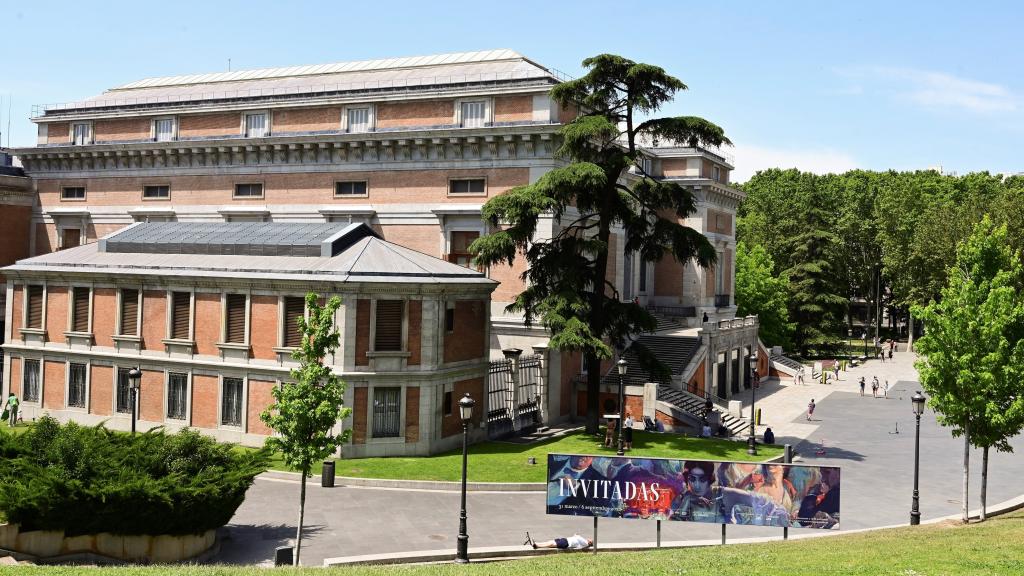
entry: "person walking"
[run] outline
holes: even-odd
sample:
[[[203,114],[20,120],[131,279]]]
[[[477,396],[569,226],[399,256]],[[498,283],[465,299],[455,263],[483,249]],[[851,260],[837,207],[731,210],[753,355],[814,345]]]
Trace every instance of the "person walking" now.
[[[809,421],[811,420],[816,406],[815,402],[816,401],[812,398],[808,405],[808,407],[806,419]]]
[[[8,397],[3,412],[4,419],[7,419],[10,427],[15,427],[18,417],[19,400],[15,393],[11,392]]]
[[[634,423],[631,412],[627,411],[623,427],[623,450],[632,450],[633,430]]]
[[[864,396],[866,384],[865,378],[862,376],[859,381],[860,395]]]
[[[872,387],[872,393],[874,398],[877,398],[877,392],[879,388],[879,382],[877,376],[873,376]]]
[[[834,380],[838,381],[839,377],[839,373],[840,369],[838,360],[836,360],[833,366]]]

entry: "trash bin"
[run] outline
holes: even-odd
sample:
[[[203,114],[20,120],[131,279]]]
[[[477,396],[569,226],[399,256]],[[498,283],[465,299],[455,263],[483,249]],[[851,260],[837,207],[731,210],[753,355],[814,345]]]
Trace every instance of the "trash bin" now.
[[[289,566],[293,565],[293,546],[283,546],[275,548],[275,566]]]
[[[335,461],[323,461],[321,484],[322,487],[329,488],[335,486]]]

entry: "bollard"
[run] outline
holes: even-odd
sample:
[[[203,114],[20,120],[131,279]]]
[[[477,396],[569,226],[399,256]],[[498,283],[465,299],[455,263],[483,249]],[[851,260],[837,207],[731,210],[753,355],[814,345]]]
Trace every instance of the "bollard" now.
[[[756,425],[761,425],[762,421],[762,417],[761,419],[762,413],[761,408],[757,408],[756,411],[755,419]]]
[[[282,566],[292,566],[294,561],[293,552],[293,546],[283,546],[275,548],[275,567]]]
[[[322,471],[321,486],[327,488],[333,488],[335,485],[335,461],[325,461],[323,464]]]

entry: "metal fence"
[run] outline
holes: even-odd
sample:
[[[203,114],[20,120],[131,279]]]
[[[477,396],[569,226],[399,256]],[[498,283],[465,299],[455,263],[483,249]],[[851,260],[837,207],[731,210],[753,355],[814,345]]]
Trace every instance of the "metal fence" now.
[[[541,399],[544,393],[542,356],[538,355],[520,357],[517,362],[506,359],[490,362],[487,395],[487,427],[489,437],[494,438],[517,434],[530,429],[541,420]]]

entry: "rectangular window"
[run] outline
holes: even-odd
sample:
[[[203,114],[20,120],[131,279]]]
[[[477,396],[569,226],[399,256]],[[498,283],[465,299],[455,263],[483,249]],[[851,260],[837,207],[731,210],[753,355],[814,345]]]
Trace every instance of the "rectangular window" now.
[[[84,408],[86,404],[86,365],[77,363],[69,363],[68,372],[68,407],[75,407]]]
[[[640,293],[646,293],[647,289],[647,284],[648,262],[642,260],[639,264],[639,284],[638,289]]]
[[[61,200],[84,200],[86,197],[86,191],[85,187],[63,187],[61,190]]]
[[[31,402],[39,402],[40,398],[40,361],[25,359],[23,363],[24,372],[23,377],[23,400]]]
[[[255,138],[267,136],[268,132],[267,113],[253,113],[251,114],[245,114],[245,137]]]
[[[284,297],[284,335],[282,341],[284,347],[293,348],[299,347],[301,343],[302,334],[298,326],[298,319],[304,317],[305,303],[305,299],[301,297]]]
[[[72,126],[72,142],[76,145],[86,145],[92,143],[92,125],[88,123],[74,123]]]
[[[167,418],[172,419],[184,420],[186,418],[188,385],[188,375],[184,373],[168,373]]]
[[[463,127],[484,127],[486,123],[486,101],[480,100],[481,101],[461,102],[461,118]]]
[[[159,142],[166,141],[173,141],[175,138],[175,120],[171,118],[155,120],[154,125],[155,140]]]
[[[191,300],[191,294],[187,292],[172,292],[172,298],[171,339],[189,340],[190,336],[190,322]]]
[[[471,179],[456,179],[450,180],[449,194],[483,194],[485,191],[485,179],[481,178],[475,178]]]
[[[451,307],[447,307],[445,311],[445,329],[446,333],[453,333],[455,324],[455,308]]]
[[[473,255],[469,252],[469,247],[481,234],[477,231],[451,231],[450,244],[448,257],[448,261],[465,267],[473,268],[472,259]]]
[[[450,416],[452,413],[452,402],[453,394],[450,390],[444,393],[443,406],[443,416]]]
[[[90,289],[86,287],[73,287],[72,292],[73,305],[72,314],[72,321],[71,330],[75,332],[89,332],[89,315]]]
[[[377,300],[376,305],[375,336],[374,351],[402,351],[402,326],[404,302],[400,300]]]
[[[225,377],[223,380],[221,424],[229,426],[241,426],[242,418],[243,380],[240,378],[231,378]]]
[[[351,133],[361,133],[370,131],[370,111],[369,107],[363,107],[359,108],[347,108],[347,131]]]
[[[152,185],[143,187],[143,199],[149,200],[156,199],[160,199],[162,200],[169,199],[170,195],[170,187],[167,185]]]
[[[725,293],[725,269],[724,252],[717,252],[717,262],[715,266],[715,283],[716,295],[720,295]]]
[[[65,228],[61,230],[61,235],[60,250],[78,247],[81,243],[81,230],[76,228]]]
[[[226,305],[226,313],[225,342],[232,343],[244,344],[246,340],[245,336],[246,296],[243,294],[228,294],[225,299]]]
[[[37,285],[31,285],[26,288],[27,294],[27,311],[26,328],[42,329],[43,298],[43,286]]]
[[[335,183],[335,197],[354,196],[367,196],[367,181],[341,181]]]
[[[374,388],[373,411],[373,429],[372,438],[398,437],[400,428],[401,392],[401,387],[390,387],[386,388]]]
[[[712,166],[712,179],[717,182],[721,182],[721,176],[720,167],[716,166]]]
[[[132,413],[132,403],[129,373],[131,368],[118,368],[117,373],[116,396],[116,404],[115,408],[118,413]]]
[[[120,334],[138,336],[138,301],[139,291],[136,289],[121,289],[121,296],[120,327]]]
[[[235,184],[234,198],[262,198],[264,193],[262,183],[252,183],[248,184]]]

